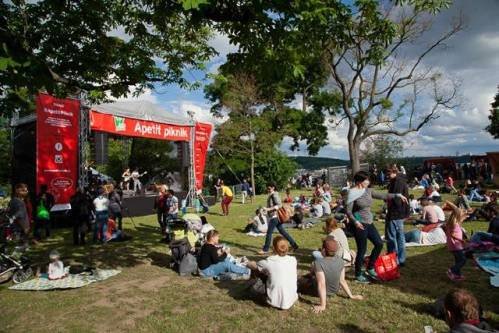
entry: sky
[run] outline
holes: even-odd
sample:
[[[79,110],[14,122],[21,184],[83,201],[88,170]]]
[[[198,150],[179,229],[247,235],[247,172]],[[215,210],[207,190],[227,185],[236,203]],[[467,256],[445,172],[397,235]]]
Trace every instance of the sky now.
[[[436,50],[424,59],[424,65],[438,67],[440,71],[459,80],[461,84],[462,103],[458,108],[442,112],[440,117],[419,132],[402,138],[404,146],[403,156],[438,156],[462,154],[479,154],[489,151],[499,151],[499,141],[495,140],[484,129],[487,125],[490,106],[499,84],[499,0],[456,0],[450,9],[438,14],[431,29],[422,39],[422,46],[439,35],[444,29],[448,28],[452,19],[462,13],[466,23],[466,28],[448,41],[445,48]],[[194,91],[186,91],[174,85],[160,86],[139,97],[159,104],[169,111],[185,115],[188,110],[195,112],[195,119],[215,123],[220,122],[209,114],[210,104],[204,97],[202,88]],[[348,159],[348,153],[345,126],[334,129],[330,128],[328,132],[329,143],[319,151],[318,157]],[[210,61],[207,67],[209,73],[214,73],[225,60],[228,53],[236,51],[237,47],[230,44],[225,36],[218,34],[209,42],[219,54]],[[280,148],[290,156],[307,155],[305,146],[301,145],[300,151],[292,152],[287,149],[292,142],[286,138]],[[188,78],[202,80],[205,74],[200,72],[185,73]],[[415,55],[419,46],[414,46]]]

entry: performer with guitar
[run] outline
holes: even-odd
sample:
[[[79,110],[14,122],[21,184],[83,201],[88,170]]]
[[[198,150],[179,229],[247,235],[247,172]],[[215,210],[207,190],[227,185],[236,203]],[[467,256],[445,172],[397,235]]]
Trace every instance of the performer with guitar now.
[[[131,178],[131,175],[130,168],[128,168],[123,172],[122,176],[123,180],[121,186],[122,189],[127,189],[125,190],[129,191],[129,182]]]
[[[144,176],[148,172],[146,171],[140,174],[138,170],[138,168],[135,168],[133,172],[131,173],[131,177],[133,181],[133,190],[135,194],[140,193],[142,189],[142,184],[140,180],[140,177]]]

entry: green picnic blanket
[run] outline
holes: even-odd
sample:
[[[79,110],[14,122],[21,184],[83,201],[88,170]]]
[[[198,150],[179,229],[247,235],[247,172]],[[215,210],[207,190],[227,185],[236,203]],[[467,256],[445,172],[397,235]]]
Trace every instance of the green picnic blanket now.
[[[92,273],[70,274],[63,279],[53,280],[43,277],[36,278],[19,284],[12,285],[9,289],[16,290],[35,290],[39,291],[61,289],[71,289],[83,287],[92,283],[105,280],[120,273],[120,270],[110,270],[96,269]]]

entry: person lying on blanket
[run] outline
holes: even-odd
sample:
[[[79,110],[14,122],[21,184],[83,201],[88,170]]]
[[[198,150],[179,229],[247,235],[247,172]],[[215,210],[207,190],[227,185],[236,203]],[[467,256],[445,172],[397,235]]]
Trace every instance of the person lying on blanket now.
[[[405,233],[405,243],[417,243],[423,245],[431,245],[442,244],[446,243],[447,238],[445,232],[442,228],[442,223],[433,223],[423,226],[419,226],[418,228],[409,231]]]

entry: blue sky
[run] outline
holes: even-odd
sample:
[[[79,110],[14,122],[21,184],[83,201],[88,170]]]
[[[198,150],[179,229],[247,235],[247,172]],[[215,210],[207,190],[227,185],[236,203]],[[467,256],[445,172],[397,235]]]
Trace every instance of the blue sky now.
[[[485,0],[475,1],[457,0],[450,9],[438,15],[432,28],[425,38],[431,39],[448,26],[453,17],[463,12],[467,23],[467,28],[452,39],[445,48],[435,52],[424,61],[426,66],[437,66],[445,74],[458,78],[462,83],[461,90],[464,102],[459,109],[445,111],[441,117],[419,132],[403,138],[405,156],[451,155],[468,153],[477,154],[489,151],[499,151],[499,141],[495,140],[482,129],[487,125],[490,105],[499,84],[499,21],[497,17],[499,6],[499,0]],[[209,113],[210,104],[204,97],[203,88],[192,91],[184,90],[174,85],[160,86],[138,98],[153,101],[173,112],[185,114],[187,110],[195,111],[196,118],[202,121],[216,122]],[[328,145],[322,148],[318,156],[336,158],[348,158],[345,127],[328,131],[329,141]],[[235,46],[229,44],[228,39],[220,35],[215,35],[210,44],[220,53],[207,66],[207,72],[214,72],[225,60],[226,54],[236,50]],[[291,155],[307,155],[303,145],[298,153],[287,151],[290,141],[285,139],[281,149]],[[185,73],[188,79],[203,79],[205,73],[199,72]]]

